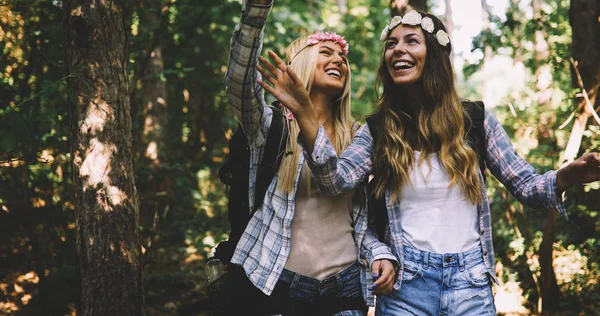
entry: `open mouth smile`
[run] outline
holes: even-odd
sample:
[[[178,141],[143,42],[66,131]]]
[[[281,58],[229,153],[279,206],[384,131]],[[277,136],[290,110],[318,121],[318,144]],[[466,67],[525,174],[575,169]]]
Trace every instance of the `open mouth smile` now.
[[[392,68],[395,70],[404,70],[412,68],[416,65],[415,64],[411,62],[407,61],[397,61],[392,64]]]
[[[342,72],[338,69],[329,69],[327,70],[326,71],[327,75],[333,77],[340,79],[342,78],[341,73]]]

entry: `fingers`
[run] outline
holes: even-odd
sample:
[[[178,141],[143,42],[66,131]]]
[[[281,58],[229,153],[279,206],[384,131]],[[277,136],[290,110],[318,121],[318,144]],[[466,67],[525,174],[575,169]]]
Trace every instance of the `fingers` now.
[[[378,295],[387,294],[392,290],[395,279],[395,270],[393,264],[388,260],[378,260],[372,263],[372,267],[373,277],[375,281],[370,289],[374,294]]]
[[[284,72],[280,69],[276,67],[264,58],[261,56],[259,56],[258,59],[261,64],[269,71],[271,75],[276,76],[277,76],[283,73]],[[259,67],[261,66],[256,66]]]
[[[303,86],[302,80],[299,77],[292,69],[293,68],[287,68],[286,72],[287,72],[290,78],[295,85],[301,85]]]
[[[258,82],[260,86],[268,92],[272,94],[273,95],[275,95],[276,91],[273,86],[267,84],[263,81],[261,80],[257,80],[257,84]]]
[[[268,54],[273,60],[278,67],[282,72],[285,72],[287,68],[287,66],[283,60],[274,52],[270,50],[269,49]]]
[[[600,166],[600,156],[598,152],[593,152],[583,155],[587,157],[583,158],[588,162],[594,164],[598,166]]]
[[[270,73],[260,66],[258,64],[256,67],[259,72],[261,73],[262,77],[266,79],[268,81],[273,85],[276,85],[277,81],[277,79],[272,76],[271,73]]]

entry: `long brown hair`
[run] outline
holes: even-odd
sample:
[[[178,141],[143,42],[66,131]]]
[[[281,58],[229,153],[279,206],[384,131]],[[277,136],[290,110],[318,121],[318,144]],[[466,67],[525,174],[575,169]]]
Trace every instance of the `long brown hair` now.
[[[464,195],[476,205],[483,200],[477,156],[475,152],[465,141],[465,120],[468,120],[468,116],[455,89],[454,80],[450,58],[451,45],[449,42],[446,47],[440,45],[434,35],[439,29],[446,29],[438,18],[427,13],[419,12],[423,17],[428,16],[434,21],[435,31],[431,34],[425,31],[426,55],[422,78],[418,84],[422,84],[422,95],[418,97],[421,103],[417,111],[410,109],[403,100],[409,99],[405,89],[398,89],[391,77],[384,57],[382,57],[378,73],[377,86],[383,90],[378,99],[378,109],[375,114],[375,119],[381,124],[376,124],[378,139],[374,149],[373,169],[376,176],[376,196],[383,197],[386,188],[391,188],[394,194],[399,194],[404,183],[410,183],[409,170],[416,165],[412,146],[418,146],[422,152],[417,163],[419,165],[426,160],[429,154],[437,153],[450,178],[450,186],[458,184]]]

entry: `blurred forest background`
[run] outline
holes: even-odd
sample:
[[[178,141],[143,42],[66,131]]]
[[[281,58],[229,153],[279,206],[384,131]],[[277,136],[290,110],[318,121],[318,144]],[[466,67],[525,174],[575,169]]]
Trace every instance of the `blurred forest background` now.
[[[130,112],[133,149],[132,155],[137,193],[129,196],[134,202],[132,214],[139,219],[139,268],[142,277],[145,313],[149,315],[201,315],[206,312],[206,284],[203,269],[207,253],[221,240],[227,239],[226,192],[216,173],[227,154],[227,140],[237,125],[226,99],[223,81],[229,50],[229,39],[241,13],[241,0],[132,0],[118,1],[128,42],[124,56],[129,84],[123,108]],[[371,112],[376,98],[374,83],[382,45],[377,38],[393,12],[409,5],[431,11],[445,20],[455,43],[454,64],[462,97],[484,100],[511,136],[516,148],[540,173],[557,168],[583,153],[600,149],[599,99],[596,94],[600,85],[600,3],[595,0],[476,0],[470,1],[310,0],[304,1],[276,0],[265,30],[265,48],[280,52],[297,36],[319,29],[330,29],[345,35],[350,45],[354,115],[358,119]],[[76,315],[82,291],[78,275],[76,235],[86,219],[78,215],[76,197],[81,188],[75,171],[71,138],[74,132],[70,115],[82,85],[92,89],[95,83],[85,80],[88,69],[74,68],[65,29],[73,26],[64,22],[70,1],[46,0],[0,0],[0,239],[0,315]],[[492,176],[488,176],[488,193],[492,202],[497,270],[502,284],[495,287],[497,312],[508,315],[599,315],[600,305],[600,182],[574,188],[565,194],[570,217],[568,221],[547,210],[530,210],[519,204]],[[102,5],[110,1],[91,1]]]

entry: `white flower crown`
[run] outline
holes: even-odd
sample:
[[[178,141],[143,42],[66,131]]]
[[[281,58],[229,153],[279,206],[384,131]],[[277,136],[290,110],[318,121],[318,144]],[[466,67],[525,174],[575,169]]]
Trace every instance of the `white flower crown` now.
[[[433,20],[429,17],[422,17],[421,14],[414,10],[411,10],[403,17],[399,15],[392,18],[389,24],[385,27],[381,33],[380,38],[381,41],[385,41],[392,30],[401,24],[414,26],[419,25],[423,28],[422,29],[431,34],[433,33],[435,28]],[[448,35],[445,31],[440,29],[435,35],[436,38],[439,44],[446,47],[450,40]]]

